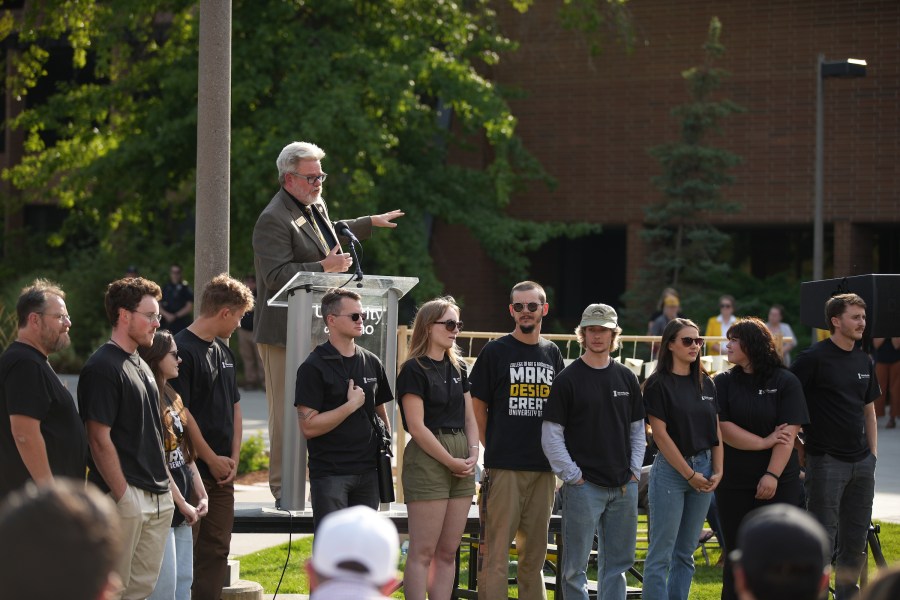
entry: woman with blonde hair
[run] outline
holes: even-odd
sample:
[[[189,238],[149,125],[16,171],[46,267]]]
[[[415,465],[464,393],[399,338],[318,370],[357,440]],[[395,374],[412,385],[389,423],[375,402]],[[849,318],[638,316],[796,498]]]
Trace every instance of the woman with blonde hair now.
[[[397,380],[397,394],[404,429],[412,436],[404,454],[402,482],[408,510],[410,543],[404,578],[405,595],[408,600],[424,600],[427,594],[431,600],[443,600],[451,597],[455,571],[455,556],[464,530],[475,489],[473,474],[479,453],[477,424],[473,412],[466,367],[459,353],[456,338],[463,325],[459,308],[452,297],[446,296],[429,301],[421,306],[414,320],[408,359],[402,366]]]
[[[181,398],[167,381],[178,377],[180,359],[177,354],[177,346],[171,333],[165,329],[155,332],[151,347],[138,347],[139,354],[149,365],[154,375],[159,392],[160,413],[163,426],[163,443],[169,479],[169,485],[176,508],[167,540],[161,570],[154,590],[148,600],[190,600],[193,577],[193,549],[192,526],[208,513],[208,497],[194,460],[195,453],[187,435],[190,420]],[[197,498],[196,504],[192,504],[193,495]],[[190,427],[197,426],[191,422]]]

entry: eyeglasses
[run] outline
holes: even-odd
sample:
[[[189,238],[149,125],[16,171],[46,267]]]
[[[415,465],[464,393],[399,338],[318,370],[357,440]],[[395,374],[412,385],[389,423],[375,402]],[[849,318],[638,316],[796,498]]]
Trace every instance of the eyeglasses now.
[[[687,348],[691,347],[695,344],[702,347],[704,343],[704,338],[700,337],[696,338],[690,337],[681,337],[680,340],[683,346]]]
[[[301,178],[305,178],[309,185],[313,185],[317,182],[323,182],[327,179],[327,174],[323,173],[319,175],[306,175],[294,172],[290,172],[290,174]]]
[[[348,317],[354,322],[356,322],[360,320],[365,320],[365,315],[360,313],[350,313],[352,314],[340,315],[334,315],[332,316],[339,317]]]
[[[456,321],[456,320],[449,319],[444,321],[436,321],[434,324],[444,325],[447,331],[452,332],[457,329],[462,330],[463,328],[463,320]]]
[[[130,312],[142,315],[152,322],[156,322],[161,324],[162,315],[158,313],[148,312],[143,312],[132,310]]]
[[[540,308],[544,307],[544,303],[531,302],[526,304],[524,303],[513,303],[512,305],[514,312],[522,312],[526,307],[529,312],[536,312]]]
[[[65,321],[72,322],[70,315],[63,313],[58,313],[56,314],[50,313],[39,312],[37,313],[45,316],[49,316],[56,319],[61,323]]]

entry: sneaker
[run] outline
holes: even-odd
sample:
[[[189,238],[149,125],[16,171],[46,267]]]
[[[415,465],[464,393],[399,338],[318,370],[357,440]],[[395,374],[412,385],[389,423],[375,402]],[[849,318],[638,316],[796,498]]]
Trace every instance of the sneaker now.
[[[276,510],[282,510],[281,505],[281,500],[280,498],[276,498],[275,501],[275,506]]]

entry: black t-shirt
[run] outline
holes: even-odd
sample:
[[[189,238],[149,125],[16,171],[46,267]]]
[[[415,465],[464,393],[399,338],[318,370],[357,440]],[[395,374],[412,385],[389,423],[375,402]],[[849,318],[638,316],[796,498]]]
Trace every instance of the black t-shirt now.
[[[54,475],[80,479],[84,479],[87,450],[85,430],[77,411],[74,399],[50,366],[46,356],[30,345],[14,340],[0,358],[0,499],[21,486],[31,478],[22,460],[11,433],[10,415],[21,415],[40,420],[40,430],[45,443],[50,470]]]
[[[796,377],[788,369],[778,368],[761,388],[752,375],[735,369],[719,373],[714,380],[719,408],[719,421],[732,423],[751,433],[763,438],[771,434],[775,427],[784,423],[791,425],[805,425],[810,420],[801,386]],[[756,489],[759,480],[767,470],[773,449],[757,451],[737,449],[725,443],[724,448],[724,464],[727,465],[720,486],[729,489]],[[796,451],[794,451],[781,474],[780,481],[785,482],[799,477],[799,465]]]
[[[335,409],[347,402],[348,383],[351,378],[355,385],[362,387],[365,393],[365,404],[350,415],[336,427],[327,433],[307,440],[308,459],[310,478],[315,478],[336,475],[350,475],[363,473],[376,468],[377,440],[371,420],[375,407],[393,400],[391,391],[383,365],[375,354],[358,346],[353,357],[344,357],[327,341],[314,349],[297,371],[294,405],[307,407],[322,413]]]
[[[163,442],[168,467],[173,480],[184,499],[190,503],[192,488],[192,473],[189,465],[186,461],[184,446],[186,430],[185,423],[185,412],[183,402],[179,396],[172,397],[164,393],[164,408],[161,415],[164,434]],[[173,514],[172,523],[173,527],[180,525],[184,520],[184,516],[177,508]]]
[[[155,494],[165,494],[168,490],[168,477],[165,466],[157,387],[150,369],[137,353],[129,354],[113,343],[105,343],[87,361],[80,374],[77,393],[80,414],[83,421],[95,421],[110,427],[110,437],[116,449],[124,477],[130,485]],[[88,462],[89,474],[88,479],[107,493],[109,489],[89,454]]]
[[[564,364],[559,348],[553,343],[541,338],[537,344],[525,344],[510,334],[487,344],[480,353],[469,378],[472,395],[487,404],[485,467],[492,468],[532,471],[550,471],[550,466],[541,447],[541,427],[545,405],[556,374],[562,371]]]
[[[186,306],[187,302],[193,302],[194,296],[192,289],[185,283],[181,282],[176,284],[170,281],[162,289],[162,299],[159,305],[165,310],[174,314]],[[167,322],[163,323],[163,327],[170,330],[174,334],[179,332],[191,323],[191,315],[185,315],[172,322]]]
[[[566,447],[571,457],[581,470],[585,480],[602,487],[619,487],[625,485],[633,476],[630,469],[631,447],[631,423],[643,420],[645,416],[639,383],[636,377],[627,367],[613,360],[604,369],[593,368],[579,358],[561,371],[554,382],[544,412],[544,420],[563,425]]]
[[[175,335],[179,356],[182,360],[179,369],[179,376],[170,382],[181,397],[184,404],[194,418],[205,441],[217,456],[231,456],[234,430],[234,405],[240,401],[240,393],[236,382],[235,359],[227,345],[217,338],[210,342],[200,338],[187,328]],[[211,474],[205,462],[198,459],[197,465],[202,477],[211,478]]]
[[[402,400],[405,394],[413,394],[423,399],[424,421],[426,428],[433,430],[440,428],[465,428],[465,403],[464,394],[470,390],[466,367],[465,363],[460,363],[459,370],[451,366],[449,358],[445,356],[441,361],[434,361],[426,356],[406,361],[402,366],[397,381],[397,393],[404,430],[408,431]]]
[[[716,389],[711,379],[704,375],[702,379],[702,390],[698,388],[695,378],[689,375],[682,375],[655,373],[646,381],[644,389],[644,400],[646,413],[665,422],[667,432],[683,456],[691,456],[718,445]]]
[[[864,406],[879,397],[880,391],[871,361],[865,353],[855,348],[850,351],[843,350],[827,338],[803,351],[791,365],[791,370],[798,378],[803,388],[809,412],[809,423],[804,429],[806,436],[806,450],[813,455],[828,454],[840,460],[856,463],[870,454],[865,432]]]

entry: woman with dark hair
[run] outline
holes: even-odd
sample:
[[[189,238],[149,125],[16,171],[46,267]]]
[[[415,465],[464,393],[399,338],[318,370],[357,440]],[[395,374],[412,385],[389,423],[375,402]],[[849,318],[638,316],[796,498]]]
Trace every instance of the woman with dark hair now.
[[[401,367],[397,380],[397,395],[404,429],[412,436],[403,456],[402,482],[408,513],[410,542],[404,579],[405,597],[411,600],[424,600],[427,594],[431,600],[449,600],[453,586],[456,553],[464,530],[475,489],[473,474],[479,454],[479,434],[473,411],[466,369],[455,340],[462,327],[459,308],[452,297],[447,296],[426,302],[417,312],[410,341],[409,358]]]
[[[698,361],[704,342],[694,321],[675,317],[663,331],[656,369],[643,385],[644,401],[654,440],[659,449],[651,469],[648,495],[649,501],[649,546],[644,568],[643,597],[654,600],[687,600],[695,567],[693,556],[712,496],[722,476],[723,454],[717,414],[716,389]]]
[[[168,330],[160,330],[155,333],[151,347],[138,347],[139,354],[149,365],[154,375],[159,392],[160,412],[163,428],[163,443],[169,478],[169,485],[176,508],[167,540],[161,569],[156,586],[148,600],[190,600],[193,577],[193,552],[192,525],[208,513],[208,497],[194,460],[194,451],[186,434],[189,426],[188,415],[180,397],[167,381],[178,377],[179,362],[175,340]],[[198,498],[196,505],[191,504],[192,495]]]
[[[798,506],[801,498],[798,456],[792,445],[799,429],[810,420],[800,381],[784,365],[776,349],[774,339],[765,324],[757,318],[743,318],[728,329],[726,347],[728,359],[734,366],[731,370],[719,373],[715,378],[722,432],[725,445],[725,459],[728,469],[715,493],[727,550],[731,550],[740,524],[745,515],[759,506],[780,502]],[[736,599],[732,569],[726,554],[722,594],[722,599]]]

